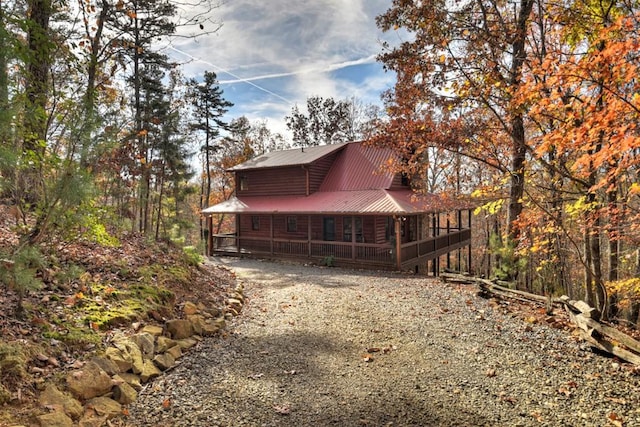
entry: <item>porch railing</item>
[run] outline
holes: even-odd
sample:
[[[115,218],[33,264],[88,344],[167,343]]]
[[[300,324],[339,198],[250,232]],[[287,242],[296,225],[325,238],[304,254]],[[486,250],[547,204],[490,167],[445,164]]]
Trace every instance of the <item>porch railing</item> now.
[[[212,236],[214,240],[213,251],[220,253],[235,253],[239,252],[287,257],[334,258],[340,260],[363,261],[385,265],[394,265],[396,261],[395,248],[391,243],[376,244],[330,241],[274,239],[251,237],[238,237],[233,234],[217,234]],[[422,257],[435,257],[468,244],[471,234],[470,229],[454,230],[447,234],[407,243],[401,244],[401,262],[404,263]]]

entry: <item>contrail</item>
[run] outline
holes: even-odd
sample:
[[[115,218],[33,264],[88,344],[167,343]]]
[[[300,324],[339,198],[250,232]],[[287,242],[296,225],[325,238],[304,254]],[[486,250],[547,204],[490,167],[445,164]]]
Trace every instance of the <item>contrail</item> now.
[[[172,46],[167,47],[171,49],[194,60],[207,64],[222,72],[232,76],[237,80],[229,81],[225,83],[238,83],[242,82],[250,85],[281,100],[285,102],[290,105],[296,104],[288,99],[276,93],[258,85],[252,82],[251,79],[246,79],[239,76],[223,68],[202,59],[194,57],[194,56],[188,53],[178,49]],[[219,84],[223,84],[223,82],[219,82]]]
[[[228,80],[220,81],[219,84],[232,84],[242,82],[246,82],[269,79],[293,76],[313,72],[329,72],[338,70],[352,66],[361,65],[375,62],[376,55],[371,55],[371,56],[355,60],[340,62],[342,63],[333,64],[320,68],[320,67],[304,69],[293,72],[268,74],[245,78],[236,78],[236,80]]]

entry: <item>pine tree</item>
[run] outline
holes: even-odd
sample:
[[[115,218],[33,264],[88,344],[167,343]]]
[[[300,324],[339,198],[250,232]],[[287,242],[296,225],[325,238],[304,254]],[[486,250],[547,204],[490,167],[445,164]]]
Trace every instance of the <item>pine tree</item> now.
[[[200,150],[204,158],[204,181],[199,208],[203,209],[209,205],[212,191],[212,164],[214,160],[214,153],[219,150],[221,131],[230,129],[229,123],[222,119],[224,115],[233,104],[223,98],[223,92],[217,82],[217,77],[215,73],[210,71],[205,71],[202,83],[192,78],[189,82],[189,99],[193,109],[193,120],[190,128],[203,136],[204,140]],[[201,225],[201,231],[205,228]]]

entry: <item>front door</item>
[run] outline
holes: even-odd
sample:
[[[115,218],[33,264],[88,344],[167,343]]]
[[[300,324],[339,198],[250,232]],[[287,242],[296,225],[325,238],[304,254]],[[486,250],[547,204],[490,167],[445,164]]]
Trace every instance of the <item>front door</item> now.
[[[328,241],[335,241],[335,218],[333,217],[324,217],[323,220],[323,240]]]

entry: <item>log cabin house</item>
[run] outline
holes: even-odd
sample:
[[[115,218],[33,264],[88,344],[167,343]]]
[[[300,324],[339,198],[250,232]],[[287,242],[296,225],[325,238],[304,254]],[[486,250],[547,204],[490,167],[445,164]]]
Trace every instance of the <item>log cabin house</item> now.
[[[446,256],[446,267],[469,271],[471,243],[471,211],[467,208],[447,209],[437,196],[420,196],[413,192],[407,179],[400,174],[392,173],[382,168],[393,155],[391,150],[369,146],[359,142],[301,148],[267,153],[229,169],[235,176],[235,194],[230,199],[202,210],[208,224],[207,255],[230,255],[288,259],[367,269],[384,269],[438,274],[442,258]],[[232,215],[235,229],[233,233],[213,234],[213,219],[214,215]]]

